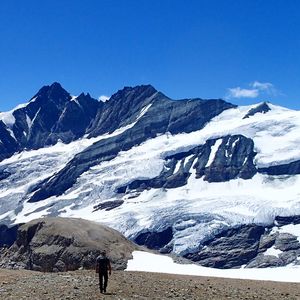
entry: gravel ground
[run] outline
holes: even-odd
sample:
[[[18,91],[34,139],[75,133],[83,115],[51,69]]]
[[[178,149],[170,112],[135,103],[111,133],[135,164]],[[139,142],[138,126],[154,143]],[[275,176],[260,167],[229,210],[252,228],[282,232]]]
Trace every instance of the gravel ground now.
[[[0,270],[0,299],[29,299],[33,300],[60,299],[108,299],[180,299],[184,300],[201,299],[209,300],[236,299],[300,299],[300,284],[296,283],[283,283],[262,281],[240,280],[227,279],[163,274],[151,273],[115,271],[109,279],[109,284],[107,294],[100,294],[98,287],[98,280],[94,271],[76,271],[64,273],[43,273],[21,270]]]

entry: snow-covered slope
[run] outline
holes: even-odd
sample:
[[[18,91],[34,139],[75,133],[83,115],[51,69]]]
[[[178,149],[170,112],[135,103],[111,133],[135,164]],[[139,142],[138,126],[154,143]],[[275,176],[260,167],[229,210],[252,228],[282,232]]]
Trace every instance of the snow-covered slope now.
[[[109,133],[92,138],[84,137],[68,144],[59,143],[42,149],[22,152],[0,162],[0,172],[8,175],[0,181],[0,221],[8,224],[25,222],[43,216],[79,217],[104,223],[120,231],[126,236],[139,243],[166,252],[172,251],[209,266],[206,249],[213,246],[226,252],[218,243],[231,228],[237,231],[236,237],[241,235],[256,247],[249,255],[246,245],[237,251],[245,252],[244,259],[234,258],[232,264],[218,265],[214,259],[214,266],[227,267],[247,264],[258,257],[263,260],[262,267],[267,261],[272,265],[285,265],[289,262],[297,263],[300,252],[298,221],[292,218],[300,214],[300,169],[297,164],[300,159],[300,112],[273,105],[268,103],[269,111],[259,112],[259,105],[227,108],[215,116],[197,130],[156,132],[146,139],[128,148],[122,148],[107,160],[98,155],[94,160],[95,151],[104,147],[102,143],[116,137],[122,138],[125,134],[133,136],[132,129],[138,128],[143,120],[151,115],[152,102],[148,102],[139,108],[130,124]],[[63,193],[36,198],[31,197],[58,182],[69,176],[66,172],[81,165],[82,152],[86,159],[94,158],[93,163],[83,170],[75,179],[75,183],[66,187]],[[288,230],[276,222],[278,216],[283,217],[291,217]],[[269,256],[272,247],[290,257],[277,256],[276,264]],[[286,231],[293,244],[292,249],[283,247],[283,235]],[[252,238],[253,225],[263,229]],[[263,244],[266,239],[270,244]],[[290,228],[295,228],[292,234]]]

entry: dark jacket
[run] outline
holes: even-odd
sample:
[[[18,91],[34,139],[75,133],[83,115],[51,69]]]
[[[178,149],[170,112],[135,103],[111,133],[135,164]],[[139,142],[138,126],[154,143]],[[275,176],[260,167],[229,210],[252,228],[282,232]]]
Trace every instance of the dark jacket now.
[[[101,254],[101,255],[98,256],[96,260],[96,272],[99,273],[105,274],[105,273],[109,272],[110,275],[111,273],[111,266],[110,261],[107,256]]]

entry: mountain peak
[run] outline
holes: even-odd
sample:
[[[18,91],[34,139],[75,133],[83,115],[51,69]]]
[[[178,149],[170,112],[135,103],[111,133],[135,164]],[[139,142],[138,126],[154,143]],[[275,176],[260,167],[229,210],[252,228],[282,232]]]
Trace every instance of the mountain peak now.
[[[119,90],[113,95],[112,94],[111,100],[125,98],[123,97],[130,98],[136,98],[141,96],[144,98],[145,98],[149,97],[157,92],[157,91],[153,86],[149,85],[137,85],[139,86],[131,87],[125,86],[123,89]]]
[[[69,93],[57,82],[55,82],[50,85],[46,85],[42,87],[34,97],[39,97],[55,98],[60,97],[58,98],[64,97],[62,98],[69,97],[70,97]]]
[[[55,82],[50,85],[47,85],[43,86],[31,100],[32,101],[33,99],[35,103],[44,103],[50,101],[54,102],[55,103],[60,106],[63,105],[72,98],[68,92],[57,82]]]
[[[49,86],[53,89],[58,89],[56,88],[61,89],[62,89],[62,87],[60,83],[58,82],[54,82]]]
[[[152,85],[148,84],[141,84],[143,85],[138,85],[133,87],[127,86],[123,86],[125,87],[121,90],[128,91],[140,91],[151,90],[156,92],[157,91]]]

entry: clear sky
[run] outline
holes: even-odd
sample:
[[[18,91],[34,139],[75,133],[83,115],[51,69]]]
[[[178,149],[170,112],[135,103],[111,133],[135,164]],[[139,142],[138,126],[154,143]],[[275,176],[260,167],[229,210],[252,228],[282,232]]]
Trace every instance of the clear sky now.
[[[209,98],[225,98],[234,103],[241,104],[255,103],[264,100],[294,109],[300,109],[300,1],[295,0],[127,0],[2,0],[0,7],[0,111],[8,110],[20,103],[27,102],[41,86],[57,81],[74,96],[82,92],[89,92],[95,99],[102,95],[110,95],[122,87],[149,83],[172,98],[194,97]]]

